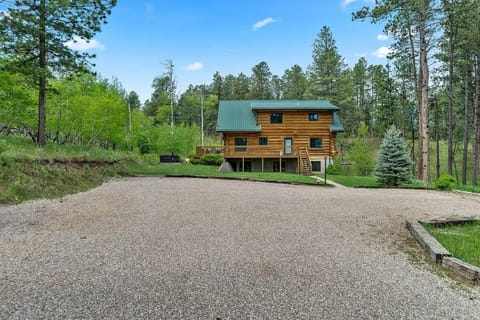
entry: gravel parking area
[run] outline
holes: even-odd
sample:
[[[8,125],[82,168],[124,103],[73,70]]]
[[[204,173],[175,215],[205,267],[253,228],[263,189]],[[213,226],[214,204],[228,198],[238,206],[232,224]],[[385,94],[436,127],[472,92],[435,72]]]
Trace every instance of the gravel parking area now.
[[[93,190],[59,199],[34,201],[15,206],[0,207],[0,319],[337,319],[480,319],[480,289],[462,286],[435,271],[430,264],[414,258],[403,249],[412,239],[405,227],[405,219],[455,215],[480,215],[480,197],[430,191],[332,188],[227,180],[164,178],[133,178],[109,182]]]

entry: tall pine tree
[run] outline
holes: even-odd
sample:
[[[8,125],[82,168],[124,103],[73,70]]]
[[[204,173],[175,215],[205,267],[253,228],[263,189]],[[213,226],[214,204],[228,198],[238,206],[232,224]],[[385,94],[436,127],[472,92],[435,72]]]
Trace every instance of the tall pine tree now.
[[[106,20],[115,4],[117,0],[20,0],[12,1],[0,0],[0,4],[6,4],[7,12],[0,20],[0,51],[8,62],[7,66],[10,70],[24,74],[32,78],[38,89],[38,125],[36,139],[38,145],[43,146],[46,142],[46,93],[49,80],[55,72],[66,73],[84,70],[89,58],[94,56],[85,52],[81,53],[70,48],[65,44],[69,42],[88,41],[92,39]]]
[[[330,29],[328,26],[324,26],[321,30],[314,42],[312,55],[313,59],[313,63],[310,68],[310,95],[314,98],[325,99],[335,104],[339,104],[339,100],[337,87],[338,83],[342,76],[342,72],[345,68],[345,63],[343,58],[338,52],[336,42]]]

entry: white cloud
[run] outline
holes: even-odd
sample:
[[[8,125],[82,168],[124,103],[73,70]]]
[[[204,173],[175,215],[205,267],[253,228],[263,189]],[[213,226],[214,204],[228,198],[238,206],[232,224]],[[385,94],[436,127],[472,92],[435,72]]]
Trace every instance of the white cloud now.
[[[354,2],[359,0],[342,0],[341,2],[341,6],[344,7],[348,6],[349,4]]]
[[[388,55],[392,53],[392,50],[389,48],[385,46],[383,46],[379,48],[374,52],[372,53],[373,55],[379,58],[386,58],[387,56]]]
[[[384,34],[378,34],[376,38],[378,39],[376,40],[382,41],[386,41],[388,38],[388,36]]]
[[[64,43],[64,45],[73,50],[80,51],[86,51],[90,50],[95,49],[105,50],[105,46],[101,43],[94,39],[88,41],[77,36],[74,36],[74,39],[68,41]]]
[[[366,3],[374,3],[374,0],[342,0],[341,3],[341,7],[345,8],[346,7],[352,3],[357,2],[361,2],[359,1]]]
[[[192,63],[186,66],[185,67],[184,69],[188,71],[197,71],[203,69],[204,65],[200,62],[197,61],[197,62]]]
[[[256,23],[252,26],[252,30],[255,31],[268,25],[269,24],[277,22],[278,20],[273,19],[272,17],[268,17]]]

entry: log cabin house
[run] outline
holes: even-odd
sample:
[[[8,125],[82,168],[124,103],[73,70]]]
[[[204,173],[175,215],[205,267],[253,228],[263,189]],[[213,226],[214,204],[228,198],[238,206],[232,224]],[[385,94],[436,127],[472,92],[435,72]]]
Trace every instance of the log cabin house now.
[[[286,172],[308,174],[315,172],[323,172],[325,168],[337,154],[336,141],[337,133],[345,131],[337,114],[339,108],[324,100],[233,100],[231,101],[220,101],[217,122],[216,131],[222,134],[222,154],[225,160],[229,162],[234,171],[274,172]]]

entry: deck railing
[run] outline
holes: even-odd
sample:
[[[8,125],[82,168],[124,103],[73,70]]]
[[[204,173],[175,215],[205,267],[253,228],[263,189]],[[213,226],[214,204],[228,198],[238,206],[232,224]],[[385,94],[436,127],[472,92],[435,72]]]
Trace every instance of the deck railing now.
[[[196,149],[196,157],[199,158],[201,157],[205,154],[222,154],[223,150],[223,146],[197,146]]]
[[[303,147],[304,148],[299,148],[298,155],[298,172],[302,174],[304,174],[305,173],[304,169],[303,158],[304,160],[305,158],[308,171],[308,173],[311,173],[312,171],[312,167],[310,159],[310,156],[307,148]]]
[[[291,147],[291,153],[287,154],[286,155],[284,146],[266,146],[256,145],[254,146],[249,145],[245,146],[196,146],[196,157],[200,158],[203,154],[222,154],[224,158],[264,158],[297,158],[302,155],[310,160],[310,156],[308,148],[303,146],[299,147]]]
[[[258,146],[224,146],[223,149],[223,154],[225,158],[232,157],[249,157],[268,158],[283,157],[291,157],[293,158],[298,157],[299,148],[292,148],[291,153],[287,154],[285,153],[285,149],[280,147]]]

